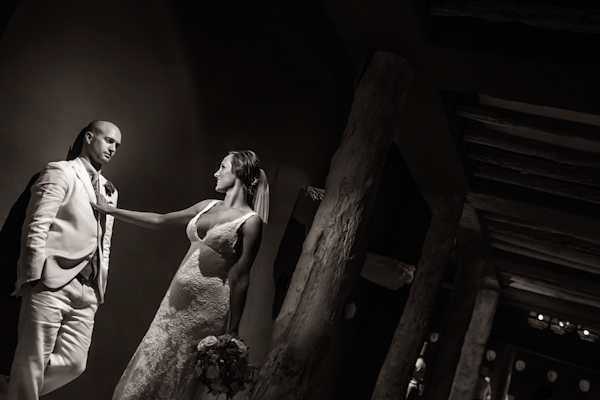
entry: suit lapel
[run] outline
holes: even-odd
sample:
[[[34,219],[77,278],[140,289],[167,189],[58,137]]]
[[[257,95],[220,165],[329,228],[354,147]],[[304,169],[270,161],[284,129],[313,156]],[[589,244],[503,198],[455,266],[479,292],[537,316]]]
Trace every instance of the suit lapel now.
[[[78,177],[82,182],[87,193],[91,201],[95,202],[97,201],[94,189],[91,182],[88,171],[87,170],[79,158],[73,159],[73,167]]]

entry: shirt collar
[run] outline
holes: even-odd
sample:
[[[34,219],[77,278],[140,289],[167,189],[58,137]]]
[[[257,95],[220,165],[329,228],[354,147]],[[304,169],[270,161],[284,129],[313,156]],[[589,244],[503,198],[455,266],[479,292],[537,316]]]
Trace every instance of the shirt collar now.
[[[101,174],[99,170],[98,172],[86,158],[80,156],[79,158],[86,169],[89,175],[90,175],[90,179],[93,180],[94,176]]]

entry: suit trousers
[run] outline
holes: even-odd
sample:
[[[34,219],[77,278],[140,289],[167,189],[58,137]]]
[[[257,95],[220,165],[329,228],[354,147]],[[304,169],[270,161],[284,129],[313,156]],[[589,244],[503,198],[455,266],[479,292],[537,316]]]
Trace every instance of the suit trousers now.
[[[78,279],[74,279],[60,289],[49,289],[40,281],[33,287],[29,284],[22,285],[22,302],[18,328],[19,337],[8,385],[8,399],[29,400],[36,400],[41,396],[59,388],[78,377],[85,369],[93,330],[95,314],[99,303],[99,294],[96,287],[81,283]]]

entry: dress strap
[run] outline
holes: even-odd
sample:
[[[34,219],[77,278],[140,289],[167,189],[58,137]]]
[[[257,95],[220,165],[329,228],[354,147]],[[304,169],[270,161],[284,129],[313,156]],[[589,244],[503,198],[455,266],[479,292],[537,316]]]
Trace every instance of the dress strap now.
[[[211,202],[203,209],[192,218],[188,224],[188,227],[191,227],[192,225],[195,227],[196,222],[200,216],[209,210],[219,202],[219,200],[214,200]]]
[[[208,211],[218,203],[219,203],[220,200],[213,200],[212,202],[208,204],[205,208],[198,213],[198,217],[199,216],[203,214]]]
[[[238,226],[240,226],[249,218],[255,215],[259,215],[256,212],[252,211],[243,216],[239,218],[239,222]]]

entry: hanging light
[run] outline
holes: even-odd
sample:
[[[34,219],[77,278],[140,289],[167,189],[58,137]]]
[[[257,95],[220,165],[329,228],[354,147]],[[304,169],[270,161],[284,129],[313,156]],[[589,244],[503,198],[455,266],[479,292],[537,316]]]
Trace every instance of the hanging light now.
[[[529,314],[528,320],[527,320],[529,325],[534,328],[539,329],[545,329],[548,327],[550,318],[547,316],[531,311]]]
[[[555,333],[561,335],[565,335],[563,334],[571,332],[575,329],[575,325],[567,321],[563,321],[559,320],[556,318],[552,318],[551,321],[550,325],[550,329]]]
[[[592,342],[593,342],[597,341],[600,337],[599,333],[588,328],[578,326],[578,328],[577,332],[579,336],[579,338],[585,341]]]

